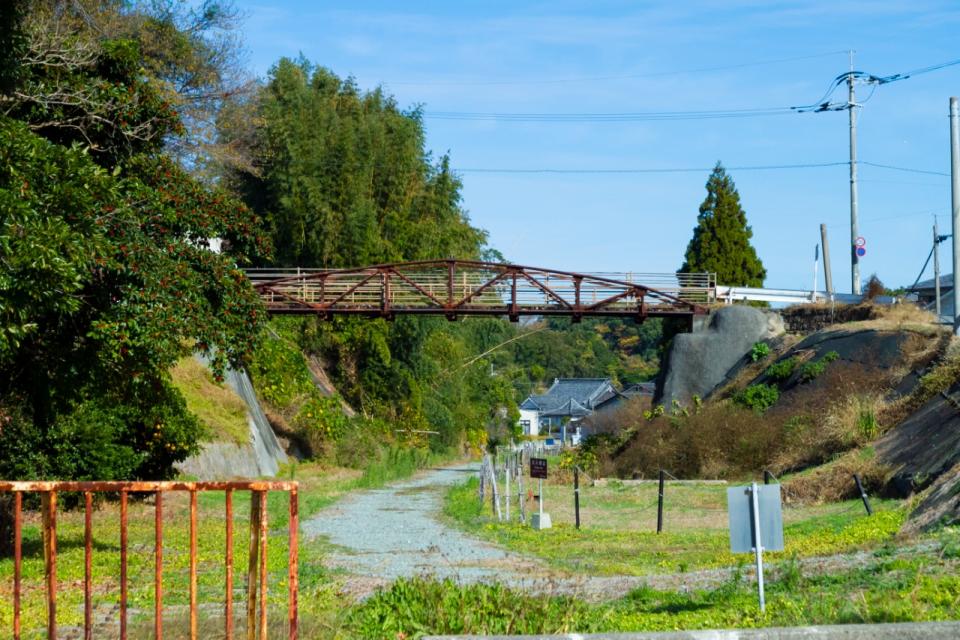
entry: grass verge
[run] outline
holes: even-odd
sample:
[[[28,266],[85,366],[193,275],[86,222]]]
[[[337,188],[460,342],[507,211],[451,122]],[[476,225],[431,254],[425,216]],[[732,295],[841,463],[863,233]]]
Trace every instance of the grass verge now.
[[[517,509],[514,502],[512,522],[498,522],[492,515],[490,503],[478,504],[476,478],[451,488],[446,495],[444,514],[458,526],[478,536],[524,554],[536,556],[555,568],[576,574],[597,575],[647,575],[661,573],[683,573],[696,570],[736,565],[743,559],[728,552],[726,485],[669,485],[665,488],[664,533],[656,534],[657,484],[625,485],[616,482],[604,487],[581,487],[581,530],[573,527],[572,490],[569,486],[544,485],[545,505],[554,522],[554,528],[538,532],[516,520]],[[828,555],[878,547],[893,539],[907,514],[898,501],[874,500],[875,515],[867,518],[859,501],[788,508],[785,512],[785,552],[765,554],[771,562],[793,557]],[[532,499],[527,504],[528,515],[537,507]]]

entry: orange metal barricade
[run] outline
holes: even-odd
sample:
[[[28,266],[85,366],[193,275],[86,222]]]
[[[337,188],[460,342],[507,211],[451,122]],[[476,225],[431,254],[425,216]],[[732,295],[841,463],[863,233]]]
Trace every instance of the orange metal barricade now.
[[[41,500],[44,565],[44,591],[47,613],[47,637],[51,640],[57,639],[56,605],[57,599],[57,499],[59,493],[70,492],[82,493],[84,498],[84,639],[89,640],[93,637],[92,568],[93,533],[92,516],[94,493],[111,493],[120,495],[120,591],[119,638],[126,640],[128,617],[128,498],[131,493],[153,493],[155,497],[154,584],[154,632],[157,640],[163,638],[163,497],[166,492],[189,492],[190,530],[189,623],[191,640],[198,639],[198,542],[198,493],[215,491],[225,493],[225,559],[226,575],[224,593],[225,638],[234,638],[233,589],[233,497],[235,491],[249,491],[251,495],[251,513],[250,560],[248,569],[247,640],[267,640],[267,538],[268,532],[267,493],[273,491],[289,493],[288,554],[288,617],[289,639],[296,639],[298,634],[298,483],[282,481],[166,482],[137,481],[85,482],[61,481],[0,481],[0,493],[13,493],[14,572],[13,607],[13,639],[21,639],[23,494],[39,492]]]

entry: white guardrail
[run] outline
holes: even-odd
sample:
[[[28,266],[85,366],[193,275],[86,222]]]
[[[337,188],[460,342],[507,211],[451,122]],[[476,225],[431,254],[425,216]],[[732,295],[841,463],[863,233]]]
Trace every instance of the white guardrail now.
[[[716,285],[716,300],[729,304],[739,301],[760,301],[764,302],[796,304],[831,302],[831,296],[823,291],[737,287]],[[832,301],[844,304],[855,304],[863,301],[865,296],[843,293],[833,293]],[[899,303],[901,299],[891,296],[877,296],[872,299],[874,303],[891,305]]]

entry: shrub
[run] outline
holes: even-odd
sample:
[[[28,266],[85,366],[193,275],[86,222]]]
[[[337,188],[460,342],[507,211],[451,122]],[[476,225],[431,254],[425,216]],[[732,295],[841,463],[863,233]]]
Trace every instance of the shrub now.
[[[799,362],[796,356],[792,356],[771,365],[766,369],[765,374],[770,379],[780,382],[787,380],[794,372]]]
[[[50,425],[38,424],[24,409],[12,402],[0,402],[0,477],[21,479],[104,480],[146,479],[153,480],[168,479],[176,473],[173,466],[198,450],[204,427],[189,412],[181,395],[168,382],[143,390],[135,397],[117,398],[101,392],[101,397],[66,406]],[[94,396],[93,391],[83,391],[81,395]]]
[[[778,401],[780,394],[779,390],[775,386],[764,384],[755,384],[744,389],[734,396],[734,402],[742,407],[750,409],[758,413],[762,413],[774,405]]]
[[[755,472],[766,467],[776,450],[782,446],[782,429],[778,421],[755,411],[746,410],[730,403],[706,404],[702,411],[685,418],[663,416],[641,426],[627,442],[619,446],[610,465],[619,477],[654,477],[659,469],[665,468],[678,477],[734,477]]]
[[[825,354],[818,360],[804,364],[800,369],[800,373],[799,378],[802,383],[806,383],[815,379],[824,373],[828,364],[838,359],[840,355],[835,351],[830,351]]]
[[[768,344],[764,342],[755,342],[751,351],[751,359],[753,362],[757,362],[767,357],[770,353],[770,348]]]
[[[880,425],[872,408],[873,407],[862,407],[857,418],[856,427],[858,433],[863,439],[868,441],[873,439],[880,435]]]

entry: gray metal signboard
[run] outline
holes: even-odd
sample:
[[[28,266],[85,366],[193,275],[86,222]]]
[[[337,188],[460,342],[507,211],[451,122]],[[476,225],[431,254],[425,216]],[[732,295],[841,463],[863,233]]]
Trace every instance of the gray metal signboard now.
[[[741,486],[728,489],[728,508],[731,551],[735,553],[751,552],[755,554],[757,574],[758,599],[761,612],[765,611],[764,581],[762,551],[782,551],[784,547],[780,490],[779,484],[771,485],[760,485],[753,483],[748,486]]]
[[[728,504],[730,547],[732,553],[742,553],[753,552],[755,547],[752,507],[751,485],[728,488],[727,492]],[[780,484],[756,485],[759,510],[759,525],[762,551],[782,551],[784,547]]]

